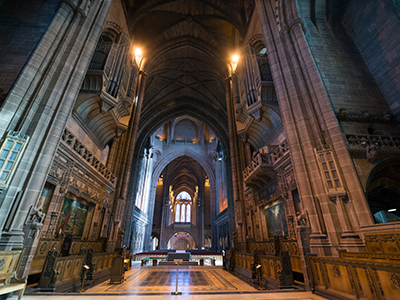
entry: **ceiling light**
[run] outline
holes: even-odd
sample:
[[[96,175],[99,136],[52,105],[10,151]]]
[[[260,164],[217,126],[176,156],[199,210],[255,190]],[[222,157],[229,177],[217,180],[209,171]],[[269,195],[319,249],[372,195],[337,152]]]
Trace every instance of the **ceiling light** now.
[[[142,50],[139,48],[135,48],[134,53],[135,56],[141,56],[142,54]]]

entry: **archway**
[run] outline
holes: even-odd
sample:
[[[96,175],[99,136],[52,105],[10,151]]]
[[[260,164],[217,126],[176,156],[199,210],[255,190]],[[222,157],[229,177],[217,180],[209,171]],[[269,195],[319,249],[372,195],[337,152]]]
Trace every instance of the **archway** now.
[[[387,223],[400,221],[400,178],[398,174],[400,173],[400,159],[388,159],[381,162],[371,171],[367,184],[367,192],[366,190],[368,204],[375,223]]]
[[[179,250],[194,249],[195,247],[195,241],[191,234],[187,232],[177,232],[170,236],[170,237],[167,244],[168,244],[168,249]]]

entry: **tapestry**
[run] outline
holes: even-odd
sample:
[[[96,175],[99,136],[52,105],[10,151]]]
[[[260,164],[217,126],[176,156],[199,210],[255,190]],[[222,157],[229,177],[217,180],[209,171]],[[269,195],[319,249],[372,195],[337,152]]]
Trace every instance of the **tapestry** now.
[[[268,238],[272,238],[275,236],[288,236],[288,231],[286,218],[285,213],[284,204],[283,202],[279,202],[278,204],[272,206],[265,209],[265,214],[267,226]]]
[[[61,212],[61,215],[59,219],[57,229],[57,233],[61,234],[62,233],[71,233],[74,238],[81,238],[83,233],[87,215],[89,207],[83,204],[73,200],[69,198],[65,198],[64,201]]]

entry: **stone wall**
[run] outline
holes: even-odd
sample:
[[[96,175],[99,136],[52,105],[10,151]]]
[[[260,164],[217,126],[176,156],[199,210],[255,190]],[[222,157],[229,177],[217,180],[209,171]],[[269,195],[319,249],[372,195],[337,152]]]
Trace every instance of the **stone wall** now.
[[[357,48],[347,35],[341,23],[337,22],[331,26],[326,20],[324,12],[322,9],[316,12],[316,24],[304,14],[303,17],[306,24],[306,38],[309,47],[319,71],[315,76],[320,76],[324,84],[334,110],[337,111],[341,108],[345,108],[348,112],[373,111],[379,114],[389,109],[387,104]],[[365,125],[358,128],[360,132],[367,133]],[[358,7],[365,5],[361,4]]]
[[[343,23],[347,32],[351,37],[377,83],[392,111],[395,115],[400,116],[400,100],[399,96],[400,90],[400,59],[399,55],[400,49],[400,41],[399,37],[400,27],[400,2],[391,0],[353,0],[349,2],[343,18]]]
[[[52,20],[58,6],[58,0],[40,1],[42,0],[18,0],[14,1],[0,1],[0,89],[4,89],[4,93],[8,93],[9,90],[34,49]]]

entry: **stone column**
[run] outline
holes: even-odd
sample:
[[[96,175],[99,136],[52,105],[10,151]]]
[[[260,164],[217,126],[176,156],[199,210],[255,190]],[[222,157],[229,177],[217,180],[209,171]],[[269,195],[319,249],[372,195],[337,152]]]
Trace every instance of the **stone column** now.
[[[135,176],[131,176],[133,164],[135,147],[136,145],[136,139],[140,118],[144,95],[147,75],[144,71],[140,69],[139,73],[131,116],[126,134],[126,142],[125,149],[123,153],[125,158],[122,162],[122,166],[119,175],[120,180],[116,196],[121,205],[123,213],[120,217],[120,221],[123,221],[123,228],[125,229],[124,242],[125,244],[129,244],[128,240],[131,235],[131,228],[132,218],[135,206],[135,203],[133,202],[134,196],[132,193],[128,194],[128,190],[131,190],[133,185],[131,180],[134,180]],[[143,67],[144,63],[141,64]]]
[[[240,242],[244,242],[247,235],[247,228],[245,214],[245,209],[243,201],[243,191],[242,174],[240,166],[240,151],[238,143],[238,139],[235,120],[235,110],[234,112],[232,77],[228,77],[225,82],[226,84],[226,96],[227,108],[229,131],[230,153],[231,162],[232,170],[231,169],[232,178],[233,194],[235,209],[235,221],[238,240]]]

